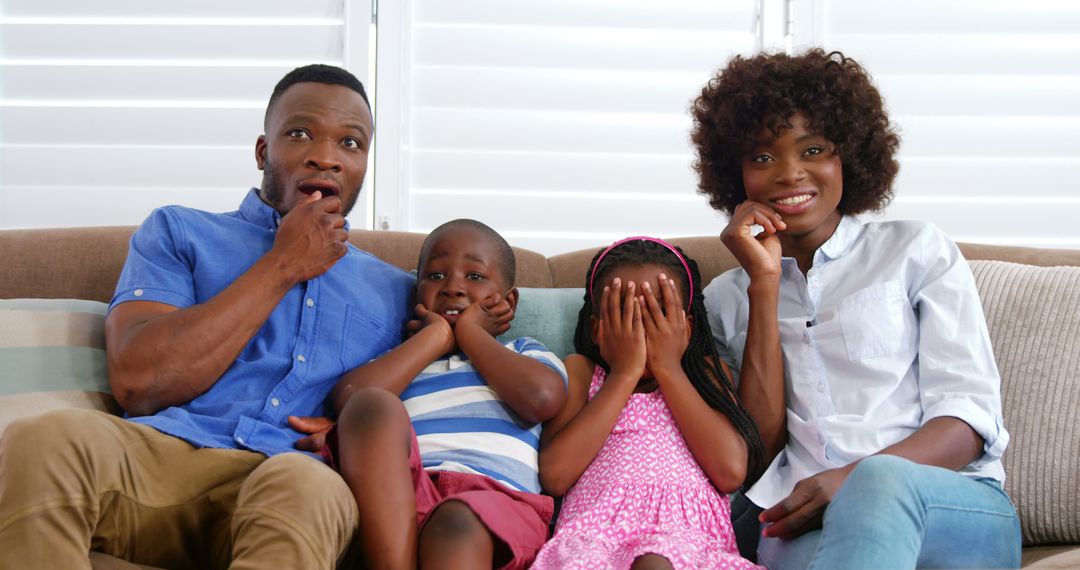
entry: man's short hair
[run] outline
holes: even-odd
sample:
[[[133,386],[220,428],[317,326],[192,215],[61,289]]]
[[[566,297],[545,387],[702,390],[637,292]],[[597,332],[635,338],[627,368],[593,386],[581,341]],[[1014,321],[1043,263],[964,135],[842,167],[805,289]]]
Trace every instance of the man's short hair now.
[[[363,84],[350,72],[339,67],[322,64],[311,64],[294,69],[285,75],[276,85],[270,97],[264,118],[264,125],[270,114],[272,108],[279,97],[290,87],[298,83],[310,82],[344,86],[360,94],[370,111],[371,107]]]

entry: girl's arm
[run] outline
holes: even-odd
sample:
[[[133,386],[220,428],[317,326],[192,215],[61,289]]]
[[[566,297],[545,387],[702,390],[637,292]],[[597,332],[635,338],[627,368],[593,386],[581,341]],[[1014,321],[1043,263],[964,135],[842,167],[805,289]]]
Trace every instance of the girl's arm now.
[[[664,309],[649,283],[644,283],[645,297],[644,318],[649,366],[689,448],[700,466],[716,487],[725,494],[737,490],[745,480],[748,462],[748,447],[740,432],[727,417],[704,401],[685,373],[681,362],[690,342],[692,321],[681,307],[675,281],[662,274],[658,280]]]
[[[593,400],[588,400],[588,392],[595,365],[582,355],[571,355],[565,360],[570,382],[570,390],[566,406],[543,427],[539,460],[539,473],[542,486],[549,494],[561,496],[575,483],[602,448],[643,373],[646,359],[644,331],[642,326],[640,308],[633,298],[633,283],[628,284],[625,303],[619,282],[617,278],[610,287],[605,287],[600,304],[603,315],[597,326],[597,342],[604,358],[612,368]]]
[[[450,326],[443,317],[418,304],[415,310],[420,323],[420,330],[392,350],[367,363],[356,368],[344,375],[335,386],[331,394],[335,415],[340,413],[354,390],[365,387],[380,387],[398,396],[422,370],[437,359],[452,350],[454,346],[454,334]]]
[[[511,299],[503,299],[497,295],[470,305],[459,317],[455,329],[456,340],[459,348],[466,354],[481,377],[518,416],[530,423],[538,423],[550,419],[563,407],[566,395],[564,381],[559,372],[539,360],[508,349],[494,337],[507,330],[514,314]],[[516,289],[511,294],[516,297]]]
[[[787,437],[783,363],[778,324],[778,304],[781,270],[781,247],[776,231],[785,229],[786,225],[775,211],[763,204],[747,201],[738,206],[721,234],[721,240],[733,254],[750,277],[748,289],[749,307],[748,328],[738,386],[739,398],[757,425],[765,448],[766,462],[770,462],[786,445]],[[753,225],[760,225],[764,230],[755,237],[750,230]]]

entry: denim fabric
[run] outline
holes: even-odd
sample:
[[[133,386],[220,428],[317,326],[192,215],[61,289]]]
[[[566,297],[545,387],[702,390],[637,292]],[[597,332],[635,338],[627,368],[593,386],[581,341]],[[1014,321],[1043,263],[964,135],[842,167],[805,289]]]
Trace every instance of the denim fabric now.
[[[823,528],[790,541],[762,537],[758,550],[758,561],[773,570],[814,569],[1018,568],[1021,560],[1021,540],[1019,519],[1011,502],[998,483],[990,479],[973,479],[946,469],[922,465],[894,456],[881,455],[864,459],[854,470],[826,510]]]

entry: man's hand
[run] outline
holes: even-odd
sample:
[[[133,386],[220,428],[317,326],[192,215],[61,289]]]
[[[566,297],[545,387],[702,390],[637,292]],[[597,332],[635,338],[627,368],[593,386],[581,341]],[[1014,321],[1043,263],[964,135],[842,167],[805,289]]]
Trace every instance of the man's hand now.
[[[335,423],[329,419],[324,417],[310,417],[288,416],[288,424],[295,430],[309,435],[298,440],[294,444],[295,448],[300,450],[314,453],[318,453],[324,445],[327,432],[332,428]]]
[[[495,294],[471,304],[462,312],[457,321],[457,326],[478,326],[493,337],[499,336],[509,330],[514,316],[514,311],[510,304],[499,294]]]
[[[790,495],[777,504],[761,513],[759,520],[764,523],[771,523],[763,529],[763,536],[790,539],[797,537],[809,531],[821,528],[824,511],[844,482],[855,464],[846,467],[828,470],[798,482]]]
[[[335,196],[323,197],[319,190],[301,200],[281,221],[270,255],[277,256],[282,266],[287,267],[297,283],[312,279],[324,273],[346,254],[348,234],[344,228],[345,220],[341,212],[341,200]]]

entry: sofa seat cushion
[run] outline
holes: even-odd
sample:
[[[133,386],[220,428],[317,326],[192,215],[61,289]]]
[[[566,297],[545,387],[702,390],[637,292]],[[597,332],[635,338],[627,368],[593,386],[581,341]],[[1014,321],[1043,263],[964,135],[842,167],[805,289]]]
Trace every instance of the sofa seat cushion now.
[[[0,299],[0,385],[0,434],[12,420],[55,409],[72,407],[96,409],[116,413],[120,411],[110,392],[106,369],[104,331],[105,304],[95,301],[51,299]]]
[[[1076,507],[1080,492],[1080,415],[1076,411],[1080,404],[1080,267],[1039,267],[996,261],[971,261],[971,265],[980,294],[1002,382],[1001,389],[1005,424],[1012,438],[1003,458],[1007,476],[1004,487],[1018,508],[1025,545],[1080,543],[1080,510]]]

